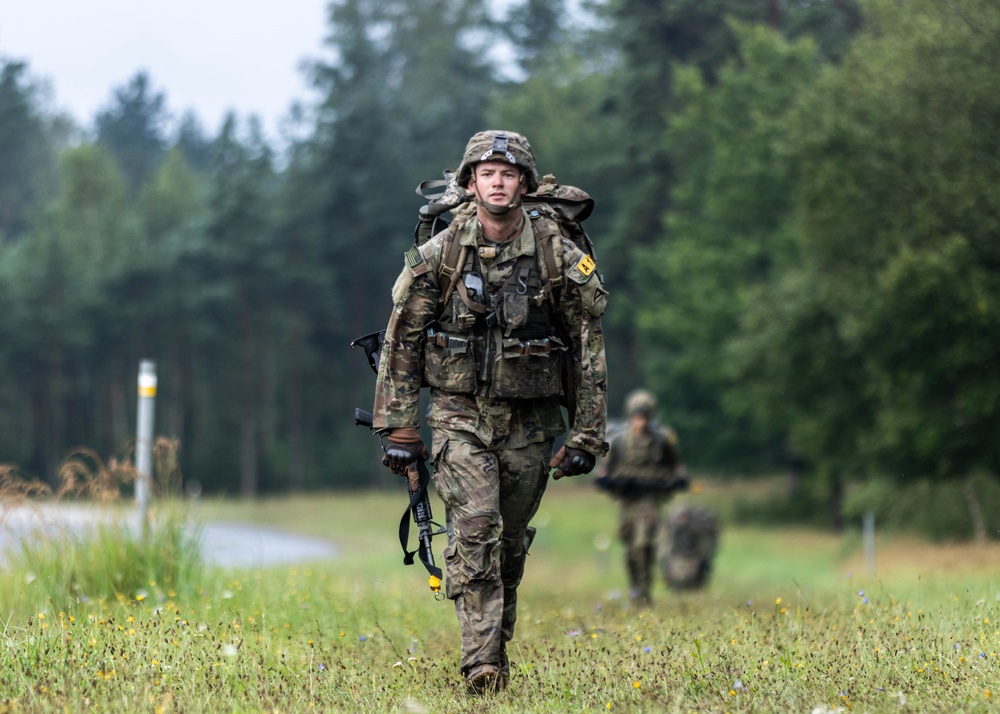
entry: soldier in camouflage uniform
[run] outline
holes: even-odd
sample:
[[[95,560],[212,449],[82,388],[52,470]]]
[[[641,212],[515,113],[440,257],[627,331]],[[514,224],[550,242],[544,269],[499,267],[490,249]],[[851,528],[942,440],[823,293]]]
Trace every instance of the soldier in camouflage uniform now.
[[[423,245],[410,250],[392,292],[393,305],[380,361],[372,426],[387,435],[386,459],[396,473],[429,453],[419,437],[418,395],[423,383],[431,388],[426,420],[433,433],[430,454],[435,488],[445,504],[448,544],[445,551],[447,596],[454,601],[462,635],[461,668],[469,693],[495,692],[506,687],[510,671],[505,648],[514,631],[518,587],[524,570],[528,527],[546,488],[550,467],[554,478],[588,473],[606,449],[606,367],[601,319],[607,300],[592,259],[564,235],[555,220],[524,210],[521,197],[539,187],[534,157],[526,138],[513,132],[485,131],[471,137],[456,175],[459,187],[473,194],[468,210],[458,210],[450,226]],[[552,457],[554,439],[566,431],[559,405],[566,387],[573,390],[576,409],[563,447]],[[456,240],[464,260],[453,270],[443,260]],[[549,276],[542,250],[554,252],[558,274]]]
[[[651,603],[651,589],[655,564],[655,552],[661,505],[670,498],[670,492],[675,486],[686,482],[686,470],[680,458],[677,436],[671,428],[653,425],[656,403],[652,393],[638,389],[626,398],[626,410],[629,420],[627,428],[612,438],[608,456],[601,470],[603,475],[597,480],[598,486],[610,492],[620,503],[619,535],[626,548],[626,562],[632,601],[637,607],[648,607]]]

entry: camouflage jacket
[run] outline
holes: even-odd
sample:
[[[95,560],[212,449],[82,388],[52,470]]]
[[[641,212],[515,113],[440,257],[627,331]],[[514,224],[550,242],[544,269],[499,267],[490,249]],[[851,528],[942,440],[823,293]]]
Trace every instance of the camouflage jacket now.
[[[433,329],[443,310],[439,280],[444,241],[451,230],[463,246],[486,245],[479,222],[473,218],[455,224],[410,253],[392,291],[393,309],[386,331],[376,388],[373,425],[376,430],[419,426],[419,390],[425,382],[425,347],[429,328]],[[576,415],[567,435],[567,444],[600,455],[606,452],[607,386],[604,341],[600,319],[608,299],[590,259],[571,240],[563,238],[554,249],[556,263],[565,280],[557,311],[568,340],[566,357],[574,370]],[[480,396],[431,387],[427,423],[433,427],[470,432],[490,448],[514,448],[552,438],[565,432],[558,396],[527,399]],[[481,261],[486,289],[496,289],[508,280],[519,255],[533,255],[543,265],[532,224],[525,212],[525,227],[518,237],[502,245],[496,258]]]
[[[613,438],[605,465],[607,475],[612,478],[670,482],[674,480],[681,463],[677,436],[670,427],[656,426],[637,434],[633,433],[632,428],[627,428]]]

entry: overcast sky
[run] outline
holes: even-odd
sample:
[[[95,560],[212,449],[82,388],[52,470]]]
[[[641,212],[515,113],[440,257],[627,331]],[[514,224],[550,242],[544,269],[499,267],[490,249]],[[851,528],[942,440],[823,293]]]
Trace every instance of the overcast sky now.
[[[216,132],[227,109],[245,117],[252,113],[262,117],[268,136],[277,136],[277,126],[293,101],[313,99],[300,65],[303,60],[323,57],[322,41],[326,33],[325,14],[326,0],[19,0],[0,0],[0,57],[26,61],[33,77],[50,82],[56,108],[67,111],[83,125],[91,126],[96,113],[110,104],[113,90],[124,85],[141,69],[149,74],[154,90],[165,94],[169,111],[176,119],[187,110],[195,111],[209,135]]]

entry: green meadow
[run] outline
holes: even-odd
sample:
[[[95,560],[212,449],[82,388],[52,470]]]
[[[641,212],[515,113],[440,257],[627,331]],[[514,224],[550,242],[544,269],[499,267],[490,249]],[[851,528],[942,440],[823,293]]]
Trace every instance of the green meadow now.
[[[552,484],[535,521],[538,528],[521,591],[510,688],[498,697],[468,698],[457,673],[459,633],[450,601],[434,599],[420,566],[403,567],[396,532],[406,493],[333,493],[242,502],[215,499],[162,506],[145,540],[108,526],[86,535],[29,539],[7,559],[0,589],[0,712],[95,711],[202,712],[783,712],[996,712],[999,697],[1000,545],[935,544],[879,533],[874,563],[866,559],[859,529],[842,533],[727,525],[726,515],[734,497],[767,497],[767,492],[711,483],[681,499],[712,505],[723,517],[722,539],[711,582],[703,592],[675,593],[658,584],[653,609],[635,612],[628,603],[614,504],[582,482]],[[247,571],[206,566],[188,524],[210,520],[252,523],[332,540],[341,553],[335,560]],[[435,538],[439,561],[444,542]]]

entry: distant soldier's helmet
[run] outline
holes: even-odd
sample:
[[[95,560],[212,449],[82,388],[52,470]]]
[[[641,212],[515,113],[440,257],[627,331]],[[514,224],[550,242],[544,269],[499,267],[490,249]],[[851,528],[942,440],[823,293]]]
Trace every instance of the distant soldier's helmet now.
[[[626,412],[629,417],[638,414],[642,414],[648,418],[652,416],[656,408],[656,400],[653,394],[646,390],[639,389],[634,391],[629,394],[626,400]]]
[[[463,187],[467,186],[475,165],[485,161],[504,161],[522,168],[528,193],[537,191],[539,183],[534,154],[528,141],[524,136],[514,132],[495,130],[486,130],[475,134],[469,141],[465,149],[462,161],[456,172],[456,182]]]

